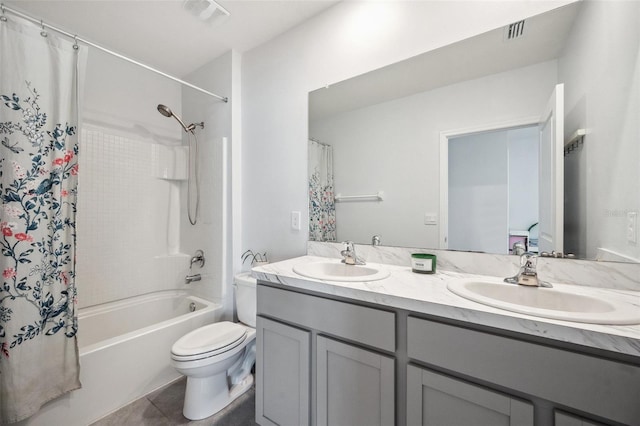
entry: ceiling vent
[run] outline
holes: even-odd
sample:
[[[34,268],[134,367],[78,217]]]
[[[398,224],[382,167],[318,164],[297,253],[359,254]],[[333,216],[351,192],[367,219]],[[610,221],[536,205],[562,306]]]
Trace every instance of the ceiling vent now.
[[[217,23],[231,15],[228,11],[214,0],[185,0],[182,7],[201,20],[208,23]]]
[[[520,21],[516,22],[509,25],[505,28],[505,40],[507,41],[516,39],[522,37],[524,33],[525,19]]]

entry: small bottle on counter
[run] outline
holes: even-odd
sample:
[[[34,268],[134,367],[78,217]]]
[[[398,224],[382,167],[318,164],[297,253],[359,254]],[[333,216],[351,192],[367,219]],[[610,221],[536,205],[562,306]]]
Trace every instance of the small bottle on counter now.
[[[411,262],[412,272],[418,273],[429,274],[434,274],[436,271],[436,264],[437,260],[436,255],[424,253],[415,253],[411,255]]]

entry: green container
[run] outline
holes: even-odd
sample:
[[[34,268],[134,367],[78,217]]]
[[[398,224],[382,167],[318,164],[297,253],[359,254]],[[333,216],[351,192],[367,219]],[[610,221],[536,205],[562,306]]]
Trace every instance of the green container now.
[[[411,260],[412,272],[418,273],[429,274],[434,274],[436,271],[436,266],[437,260],[436,255],[423,253],[415,253],[411,255]]]

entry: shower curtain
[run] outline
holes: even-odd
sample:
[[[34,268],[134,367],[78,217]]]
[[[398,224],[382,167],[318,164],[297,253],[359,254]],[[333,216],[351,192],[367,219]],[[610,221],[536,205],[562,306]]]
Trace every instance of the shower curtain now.
[[[13,423],[34,414],[46,402],[60,395],[80,387],[78,353],[76,338],[77,327],[75,273],[75,228],[78,148],[77,139],[80,57],[80,51],[72,40],[63,39],[24,19],[8,15],[0,24],[0,195],[2,205],[0,212],[0,270],[2,274],[0,289],[0,423]]]
[[[333,151],[331,146],[325,145],[309,139],[308,148],[309,197],[309,237],[310,241],[318,241],[331,242],[336,241],[336,218],[334,192],[333,159]]]

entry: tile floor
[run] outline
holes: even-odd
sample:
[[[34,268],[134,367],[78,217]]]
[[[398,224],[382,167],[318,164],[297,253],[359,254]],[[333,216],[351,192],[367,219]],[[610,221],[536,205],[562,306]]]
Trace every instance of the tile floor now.
[[[182,416],[182,409],[186,382],[183,378],[145,396],[92,424],[91,426],[179,426],[183,425],[196,426],[256,426],[255,419],[255,386],[242,395],[227,407],[218,413],[208,418],[196,421],[191,421]]]

